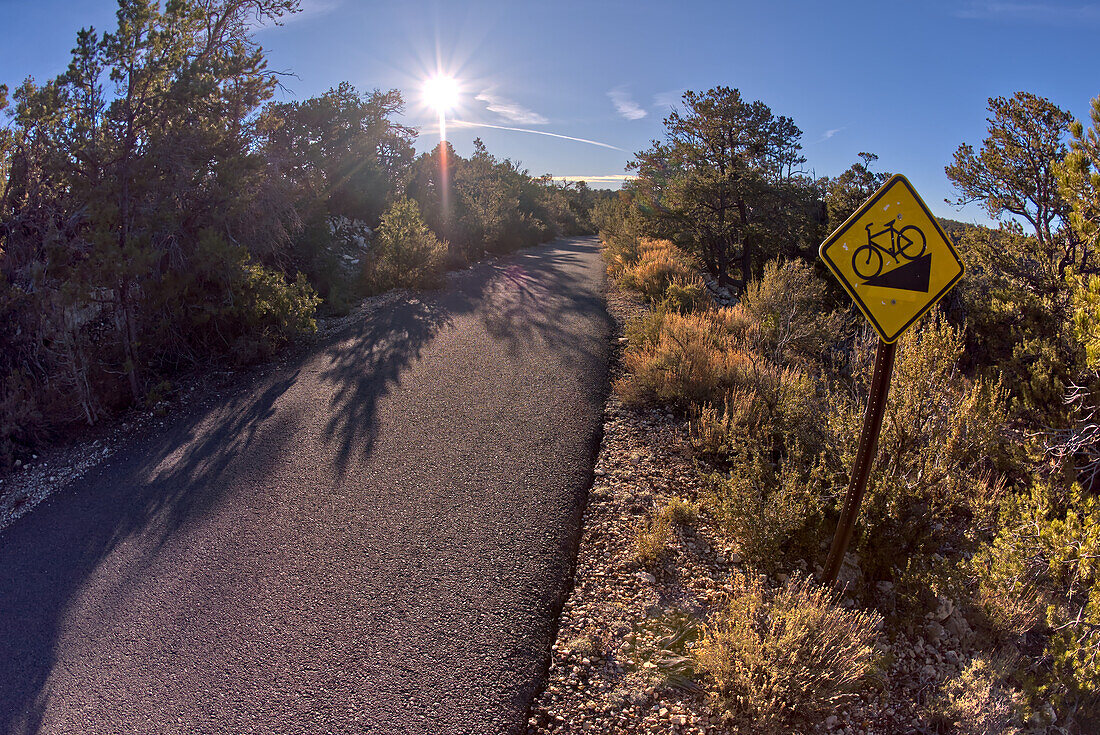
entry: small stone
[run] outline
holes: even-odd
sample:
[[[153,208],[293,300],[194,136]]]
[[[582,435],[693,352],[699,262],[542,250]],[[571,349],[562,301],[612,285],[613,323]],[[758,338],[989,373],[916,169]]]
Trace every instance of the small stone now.
[[[831,729],[835,728],[838,722],[838,719],[836,715],[830,715],[826,718],[825,723],[826,727],[831,730]]]
[[[644,571],[640,571],[635,574],[640,580],[649,584],[656,584],[656,578],[651,574]]]

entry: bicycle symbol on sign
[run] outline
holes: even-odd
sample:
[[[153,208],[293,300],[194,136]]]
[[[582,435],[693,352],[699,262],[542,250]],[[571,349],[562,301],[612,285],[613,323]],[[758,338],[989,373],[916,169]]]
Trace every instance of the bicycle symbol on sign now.
[[[907,225],[899,230],[895,228],[896,217],[886,224],[885,228],[872,234],[873,222],[864,226],[867,232],[867,243],[857,248],[852,258],[852,268],[861,279],[867,280],[880,274],[884,265],[884,256],[887,255],[897,263],[902,263],[901,258],[911,261],[923,255],[927,245],[924,233],[916,225]],[[876,242],[889,233],[889,247]]]

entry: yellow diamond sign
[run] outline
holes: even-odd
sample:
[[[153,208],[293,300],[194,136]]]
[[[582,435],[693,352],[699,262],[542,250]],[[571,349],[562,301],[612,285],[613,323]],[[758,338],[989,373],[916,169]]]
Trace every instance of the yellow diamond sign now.
[[[953,245],[905,176],[895,175],[820,245],[820,255],[874,327],[884,342],[892,343],[952,288],[963,274],[963,265]]]

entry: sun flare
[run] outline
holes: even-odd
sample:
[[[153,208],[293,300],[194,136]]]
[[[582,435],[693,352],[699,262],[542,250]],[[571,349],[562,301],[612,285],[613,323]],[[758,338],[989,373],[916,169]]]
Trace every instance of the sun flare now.
[[[459,100],[459,87],[457,82],[452,76],[436,75],[425,81],[423,88],[423,99],[425,103],[439,112],[444,113],[454,108]]]

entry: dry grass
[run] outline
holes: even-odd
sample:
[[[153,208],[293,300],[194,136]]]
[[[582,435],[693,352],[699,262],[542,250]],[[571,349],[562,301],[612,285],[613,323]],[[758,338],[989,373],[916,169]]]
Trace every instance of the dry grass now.
[[[755,369],[754,359],[738,347],[726,324],[729,308],[689,314],[665,313],[657,320],[650,320],[646,326],[647,340],[631,343],[623,358],[628,375],[616,382],[616,390],[627,404],[656,403],[686,408],[694,404],[704,404],[719,401],[727,390],[738,382],[737,377]]]
[[[947,682],[932,700],[928,708],[928,715],[939,732],[952,732],[961,735],[1017,735],[1020,731],[1014,724],[1016,712],[1020,709],[1019,695],[1004,683],[1015,665],[1015,656],[1003,656],[994,658],[980,657],[973,660],[957,678]]]
[[[673,311],[686,311],[708,307],[711,302],[699,273],[701,268],[694,258],[667,240],[641,239],[638,244],[636,261],[630,262],[616,261],[612,269],[624,287],[639,291],[655,303],[664,303]]]
[[[659,518],[665,518],[670,524],[678,526],[687,526],[697,521],[699,509],[696,504],[678,497],[672,497],[661,510],[659,514]]]
[[[695,654],[702,670],[706,672],[718,705],[756,733],[789,733],[794,725],[819,721],[844,701],[855,696],[874,669],[874,645],[881,619],[876,613],[846,610],[837,606],[833,595],[804,577],[794,577],[781,589],[769,593],[758,578],[747,581],[744,588],[732,594],[713,625],[709,626]]]
[[[635,529],[635,558],[643,567],[653,570],[658,568],[669,552],[674,536],[670,520],[662,514],[642,520]]]

